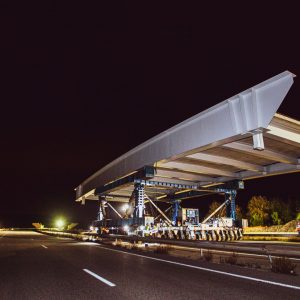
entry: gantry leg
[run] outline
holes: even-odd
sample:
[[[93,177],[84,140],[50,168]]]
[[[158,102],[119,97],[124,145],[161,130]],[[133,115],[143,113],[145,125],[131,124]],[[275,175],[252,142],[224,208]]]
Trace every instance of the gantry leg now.
[[[236,218],[236,208],[235,201],[237,193],[236,190],[233,190],[226,192],[225,195],[226,200],[229,200],[227,204],[226,205],[226,215],[228,218],[232,218],[235,222]]]
[[[178,221],[179,212],[180,206],[180,202],[182,201],[178,200],[173,200],[172,203],[172,222],[174,226],[176,226]]]
[[[102,221],[105,220],[106,216],[106,208],[105,210],[106,206],[106,201],[104,197],[99,197],[99,209],[97,219],[98,221]]]
[[[227,193],[226,191],[225,196],[225,200],[229,201],[226,203],[226,217],[229,218],[231,217],[231,207],[230,203],[231,199],[230,198],[231,194],[229,192]]]
[[[139,183],[136,183],[134,187],[134,193],[135,205],[134,214],[134,218],[139,219],[143,218],[144,216],[145,205],[144,202],[145,195],[144,194],[144,185]]]
[[[232,192],[231,190],[231,199],[230,206],[231,218],[234,220],[232,221],[236,221],[236,206],[235,201],[237,193],[234,189]]]

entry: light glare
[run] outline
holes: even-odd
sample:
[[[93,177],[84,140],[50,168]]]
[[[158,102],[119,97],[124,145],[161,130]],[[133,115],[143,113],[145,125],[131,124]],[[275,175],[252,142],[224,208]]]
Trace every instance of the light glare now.
[[[64,227],[65,223],[64,220],[60,219],[59,218],[56,222],[56,226],[59,228],[60,228]]]

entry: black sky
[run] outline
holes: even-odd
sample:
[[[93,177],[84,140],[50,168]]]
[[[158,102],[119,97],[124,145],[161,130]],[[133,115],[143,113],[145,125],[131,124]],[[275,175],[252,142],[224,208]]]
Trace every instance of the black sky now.
[[[211,7],[171,2],[149,6],[133,4],[94,5],[86,3],[41,1],[31,2],[24,1],[17,4],[2,1],[0,5],[1,89],[1,190],[0,223],[29,225],[33,220],[47,222],[57,214],[64,215],[73,221],[87,222],[95,217],[95,203],[88,203],[84,208],[74,202],[74,188],[89,175],[125,152],[162,131],[231,96],[285,70],[300,75],[299,17],[297,7],[292,5],[293,1],[276,4],[272,1],[263,7],[260,2],[251,1],[248,7],[245,3],[228,1],[224,4],[213,3]],[[298,196],[299,173],[246,183],[247,190],[239,196],[244,202],[253,194],[279,195],[286,198]],[[283,114],[300,119],[300,84],[296,78],[294,85],[279,110]]]

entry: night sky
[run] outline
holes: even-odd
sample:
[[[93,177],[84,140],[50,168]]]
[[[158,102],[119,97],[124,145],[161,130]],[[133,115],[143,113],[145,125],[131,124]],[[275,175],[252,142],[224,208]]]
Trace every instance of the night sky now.
[[[89,202],[84,206],[74,202],[75,198],[74,188],[94,172],[127,151],[164,130],[220,102],[233,95],[285,70],[300,75],[299,10],[286,1],[277,6],[273,1],[264,7],[252,0],[248,6],[229,1],[222,5],[215,3],[210,7],[187,5],[176,5],[172,2],[150,6],[115,4],[111,6],[94,6],[83,1],[80,6],[73,2],[23,1],[14,5],[12,1],[0,2],[0,15],[1,131],[1,189],[0,224],[8,226],[30,226],[31,222],[38,221],[49,224],[56,215],[63,215],[70,221],[86,224],[96,216],[96,202]],[[241,193],[237,201],[246,202],[253,195],[281,196],[285,199],[298,197],[299,173],[286,176],[278,176],[246,183],[246,191]],[[297,77],[293,86],[279,110],[283,114],[300,120],[300,81]]]

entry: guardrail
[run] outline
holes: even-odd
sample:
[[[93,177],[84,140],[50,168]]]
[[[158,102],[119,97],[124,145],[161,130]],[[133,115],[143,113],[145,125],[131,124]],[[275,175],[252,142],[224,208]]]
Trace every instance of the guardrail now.
[[[243,232],[243,236],[284,236],[282,237],[289,236],[300,236],[300,233],[296,232]]]
[[[0,231],[32,231],[36,229],[37,228],[18,228],[8,227],[6,228],[0,228]]]
[[[42,229],[38,229],[35,231],[45,234],[52,235],[62,237],[77,239],[84,240],[89,239],[89,237],[93,236],[97,237],[95,236],[97,235],[89,233],[85,232],[78,233],[72,232],[68,232],[53,230],[45,229],[47,230]]]

